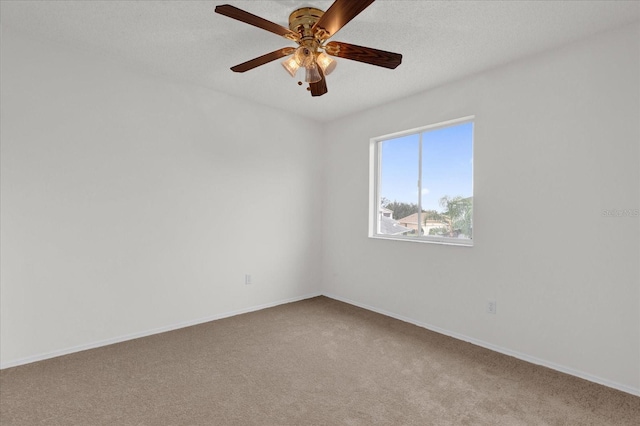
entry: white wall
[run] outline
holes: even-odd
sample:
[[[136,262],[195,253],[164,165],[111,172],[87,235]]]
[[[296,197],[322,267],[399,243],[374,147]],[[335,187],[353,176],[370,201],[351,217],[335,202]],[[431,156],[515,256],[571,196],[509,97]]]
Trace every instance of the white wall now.
[[[512,354],[635,393],[640,393],[640,226],[638,217],[606,218],[601,214],[604,209],[640,209],[640,64],[639,26],[632,26],[521,61],[437,89],[332,122],[327,128],[323,283],[325,293],[455,335]],[[369,138],[469,115],[475,115],[474,248],[367,239]],[[485,313],[486,299],[497,299],[497,316]]]
[[[640,391],[640,239],[638,218],[604,218],[602,209],[639,209],[640,71],[639,27],[631,27],[574,45],[321,126],[305,120],[201,88],[150,77],[112,62],[41,42],[30,41],[3,29],[1,56],[1,299],[0,360],[6,366],[73,349],[316,293],[321,289],[326,293],[635,393]],[[475,113],[475,247],[467,248],[367,239],[369,138],[377,136]],[[498,315],[485,314],[486,298],[497,299]],[[255,284],[244,286],[244,273],[252,273]],[[310,140],[296,140],[295,133],[318,136]],[[324,154],[324,166],[316,160]]]
[[[319,163],[322,128],[313,122],[204,89],[148,76],[110,60],[27,39],[4,28],[2,33],[1,104],[1,361],[4,366],[148,332],[317,293],[320,283],[322,169]],[[244,273],[252,273],[253,285],[244,286]]]

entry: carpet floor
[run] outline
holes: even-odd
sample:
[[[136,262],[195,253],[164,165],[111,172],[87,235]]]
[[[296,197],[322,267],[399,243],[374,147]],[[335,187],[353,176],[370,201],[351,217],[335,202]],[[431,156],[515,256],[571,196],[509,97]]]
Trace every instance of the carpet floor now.
[[[504,355],[325,297],[319,297],[8,369],[0,371],[0,423],[4,425],[406,425],[640,425],[640,398]]]

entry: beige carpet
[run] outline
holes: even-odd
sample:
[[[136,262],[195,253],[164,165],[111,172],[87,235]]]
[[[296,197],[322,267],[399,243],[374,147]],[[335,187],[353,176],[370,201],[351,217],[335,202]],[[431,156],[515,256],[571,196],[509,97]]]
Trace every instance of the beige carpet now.
[[[640,398],[474,346],[415,326],[324,297],[320,297],[153,336],[5,370],[0,373],[0,424],[5,425],[456,425],[638,425],[640,421]]]

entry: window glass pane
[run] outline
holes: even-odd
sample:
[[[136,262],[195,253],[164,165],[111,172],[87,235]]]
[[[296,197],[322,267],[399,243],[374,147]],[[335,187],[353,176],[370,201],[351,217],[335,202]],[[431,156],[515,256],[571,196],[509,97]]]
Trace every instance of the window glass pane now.
[[[406,236],[417,235],[417,219],[410,216],[417,216],[418,206],[419,150],[420,134],[415,134],[385,141],[379,144],[380,163],[379,186],[380,208],[378,219],[378,234],[391,235],[402,235]]]
[[[473,116],[409,131],[400,136],[390,136],[373,139],[371,147],[375,147],[376,161],[372,165],[375,170],[373,216],[375,225],[370,236],[379,236],[388,238],[471,246],[473,242]]]
[[[472,229],[473,185],[472,177],[473,173],[473,123],[470,122],[425,132],[422,135],[422,177],[421,202],[424,213],[422,219],[425,235],[472,239]]]

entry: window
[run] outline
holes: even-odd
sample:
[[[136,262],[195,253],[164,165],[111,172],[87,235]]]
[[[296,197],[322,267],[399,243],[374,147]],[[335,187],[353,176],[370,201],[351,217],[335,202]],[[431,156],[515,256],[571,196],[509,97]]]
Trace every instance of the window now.
[[[473,236],[473,116],[371,139],[371,186],[370,237],[451,244],[472,246]]]

